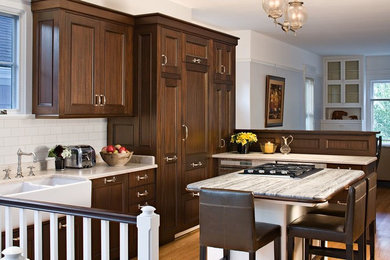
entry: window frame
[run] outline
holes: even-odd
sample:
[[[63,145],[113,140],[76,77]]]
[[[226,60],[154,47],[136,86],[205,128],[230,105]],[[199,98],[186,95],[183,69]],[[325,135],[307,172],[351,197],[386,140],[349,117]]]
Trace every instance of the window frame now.
[[[385,79],[381,80],[372,80],[370,81],[370,85],[369,92],[370,90],[369,97],[369,107],[370,111],[369,113],[370,119],[369,121],[370,125],[370,129],[371,131],[375,131],[377,130],[373,129],[374,123],[374,117],[373,112],[374,114],[374,109],[373,107],[374,101],[386,101],[390,102],[390,97],[388,98],[375,98],[373,97],[374,91],[373,91],[375,82],[376,83],[383,83],[390,84],[390,79]],[[390,138],[389,140],[385,139],[383,139],[383,142],[387,144],[390,144]]]
[[[17,29],[15,35],[16,40],[18,44],[15,50],[16,54],[15,57],[16,68],[15,78],[17,101],[17,109],[6,109],[8,114],[9,115],[1,115],[1,117],[17,115],[17,116],[31,114],[32,94],[32,62],[31,64],[32,56],[32,21],[31,5],[29,2],[22,0],[0,0],[0,13],[7,15],[16,16],[18,17],[16,25]]]
[[[314,130],[315,126],[315,105],[314,101],[315,89],[315,81],[314,77],[305,76],[304,80],[305,102],[305,130]],[[312,92],[311,90],[312,97],[311,95],[312,101],[311,99],[312,114],[309,114],[308,111],[308,104],[307,95],[308,95],[307,81],[311,81],[312,83]],[[312,124],[310,127],[308,124],[308,118],[311,118]]]

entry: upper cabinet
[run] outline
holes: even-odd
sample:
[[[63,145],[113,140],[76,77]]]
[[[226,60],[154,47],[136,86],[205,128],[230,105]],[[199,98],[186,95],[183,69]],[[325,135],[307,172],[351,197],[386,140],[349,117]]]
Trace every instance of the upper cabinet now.
[[[165,28],[161,28],[161,68],[162,76],[169,76],[169,74],[173,74],[180,75],[181,73],[181,59],[182,45],[181,32]]]
[[[55,1],[34,1],[31,6],[34,13],[34,46],[33,75],[34,79],[33,88],[33,112],[38,116],[73,117],[93,117],[128,116],[133,114],[132,59],[133,17],[124,14],[97,7],[90,4],[65,0]]]
[[[359,56],[332,56],[324,58],[324,115],[322,123],[322,130],[362,130],[364,115],[363,97],[364,91],[364,77],[363,73],[364,61],[363,57]]]
[[[214,43],[215,63],[215,80],[216,82],[221,81],[233,82],[234,71],[235,61],[235,46],[233,45],[229,45],[222,43],[216,42]]]

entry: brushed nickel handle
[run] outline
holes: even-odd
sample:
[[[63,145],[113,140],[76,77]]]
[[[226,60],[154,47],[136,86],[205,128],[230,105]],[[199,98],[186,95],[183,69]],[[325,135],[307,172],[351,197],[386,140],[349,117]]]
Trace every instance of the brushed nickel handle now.
[[[220,65],[220,72],[221,74],[225,74],[226,70],[226,67],[224,65]]]
[[[201,161],[197,162],[199,163],[191,163],[191,166],[194,167],[198,167],[203,165]]]
[[[194,197],[199,197],[199,192],[193,192],[192,195]]]
[[[168,59],[166,55],[162,54],[163,61],[161,65],[164,66],[168,63]]]
[[[67,225],[65,224],[60,223],[59,222],[58,227],[60,230],[67,227]]]
[[[167,162],[177,161],[176,160],[178,159],[176,155],[172,156],[174,157],[168,157],[168,156],[163,159]]]
[[[136,181],[144,180],[148,179],[148,175],[146,174],[143,176],[141,176],[137,175],[136,179],[138,180]]]
[[[95,95],[95,102],[94,106],[100,106],[101,100],[100,95],[96,94]]]
[[[12,241],[16,242],[20,241],[20,237],[17,237],[12,239],[14,240]]]
[[[192,62],[193,61],[195,63],[201,64],[199,63],[201,63],[201,59],[197,58],[193,58]]]
[[[149,194],[147,190],[146,189],[143,193],[137,192],[137,197],[139,198],[140,197],[144,197],[148,195]]]
[[[181,126],[185,128],[185,138],[181,139],[184,141],[186,141],[188,139],[189,131],[188,127],[184,124]]]
[[[226,144],[226,143],[225,139],[221,139],[222,145],[221,144],[220,148],[224,148]]]
[[[142,205],[138,204],[138,209],[140,210],[144,207],[149,205],[146,201],[144,205]]]
[[[348,204],[340,201],[337,201],[338,206],[339,205],[345,206]]]
[[[106,97],[107,96],[103,95],[103,105],[106,105]]]
[[[100,100],[103,100],[103,102],[100,102],[100,106],[104,106],[106,103],[106,99],[105,95],[101,94],[100,96]]]
[[[114,177],[110,179],[104,178],[104,184],[111,183],[112,183],[116,182],[116,178],[114,175]]]

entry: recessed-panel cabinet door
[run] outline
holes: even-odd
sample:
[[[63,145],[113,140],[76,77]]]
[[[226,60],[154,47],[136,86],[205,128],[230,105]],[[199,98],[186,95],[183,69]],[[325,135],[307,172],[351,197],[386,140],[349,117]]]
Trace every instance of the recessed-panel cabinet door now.
[[[180,75],[181,71],[181,58],[182,46],[181,48],[182,35],[180,32],[163,28],[161,28],[161,57],[158,57],[161,62],[161,70],[163,78],[167,73],[176,74]]]
[[[66,14],[66,50],[67,54],[65,58],[66,70],[67,87],[65,87],[65,114],[91,114],[98,113],[101,107],[97,106],[99,98],[95,87],[99,85],[98,69],[96,65],[99,58],[99,21],[71,14]]]
[[[131,44],[132,40],[128,37],[133,34],[128,30],[133,30],[128,27],[106,22],[102,23],[102,40],[101,40],[103,51],[102,53],[103,57],[101,72],[99,75],[103,77],[101,80],[102,84],[99,91],[104,112],[106,114],[112,115],[119,114],[125,115],[126,114],[131,115],[132,111],[132,88],[131,75],[132,71],[131,66]]]
[[[235,56],[234,47],[230,45],[226,45],[221,43],[216,42],[214,43],[215,67],[215,79],[218,81],[224,81],[231,82],[234,80],[232,76],[234,72],[233,73],[234,67],[234,60]]]

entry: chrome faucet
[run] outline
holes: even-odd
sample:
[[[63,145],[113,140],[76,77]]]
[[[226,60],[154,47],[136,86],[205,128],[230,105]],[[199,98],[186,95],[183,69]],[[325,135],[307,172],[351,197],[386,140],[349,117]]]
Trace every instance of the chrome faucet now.
[[[22,174],[22,170],[21,163],[22,155],[34,156],[33,157],[33,162],[36,162],[36,154],[33,152],[29,153],[25,153],[19,148],[17,152],[18,160],[17,171],[16,178],[20,178],[25,177]]]

